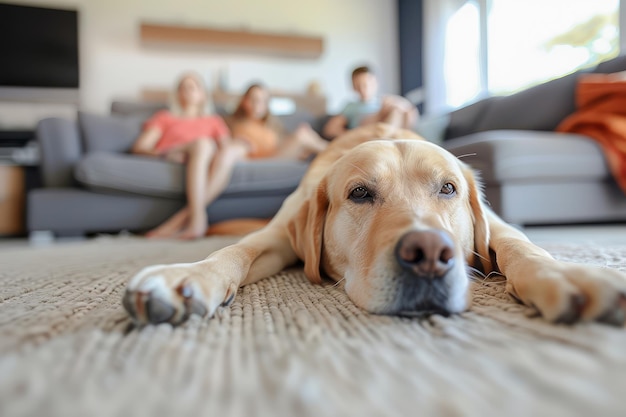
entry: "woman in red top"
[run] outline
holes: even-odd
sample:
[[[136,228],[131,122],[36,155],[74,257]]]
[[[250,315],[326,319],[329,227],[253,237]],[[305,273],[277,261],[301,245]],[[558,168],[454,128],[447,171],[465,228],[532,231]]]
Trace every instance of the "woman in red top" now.
[[[250,148],[244,141],[231,140],[229,129],[220,117],[206,114],[207,95],[200,77],[194,74],[185,74],[177,85],[176,95],[177,103],[180,110],[176,112],[162,111],[158,113],[145,123],[143,131],[131,149],[134,154],[159,157],[172,161],[186,164],[186,184],[187,206],[181,210],[160,226],[148,233],[147,237],[178,237],[184,239],[193,239],[203,236],[208,225],[208,221],[205,207],[219,196],[227,186],[234,164],[245,157]]]

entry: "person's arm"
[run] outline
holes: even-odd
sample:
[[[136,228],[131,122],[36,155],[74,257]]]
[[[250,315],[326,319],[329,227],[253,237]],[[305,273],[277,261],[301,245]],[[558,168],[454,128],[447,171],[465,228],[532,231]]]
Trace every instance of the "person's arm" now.
[[[412,104],[409,100],[404,97],[395,95],[385,96],[383,100],[383,109],[380,110],[388,112],[395,109],[401,113],[403,118],[402,127],[408,129],[414,129],[419,118],[419,112],[416,106]]]
[[[402,96],[396,95],[386,95],[382,101],[382,107],[395,108],[403,112],[409,112],[416,108],[409,100]]]
[[[211,135],[217,144],[218,148],[223,148],[233,143],[233,138],[231,134],[231,129],[235,122],[231,117],[228,121],[220,116],[215,116],[212,122],[213,124],[213,132]]]
[[[330,118],[324,126],[322,132],[324,136],[331,139],[336,137],[346,132],[347,130],[347,124],[348,120],[343,114],[339,114],[334,116]]]
[[[157,127],[150,127],[142,132],[136,141],[130,151],[134,154],[149,156],[160,156],[160,152],[156,150],[156,146],[162,134],[161,129]]]

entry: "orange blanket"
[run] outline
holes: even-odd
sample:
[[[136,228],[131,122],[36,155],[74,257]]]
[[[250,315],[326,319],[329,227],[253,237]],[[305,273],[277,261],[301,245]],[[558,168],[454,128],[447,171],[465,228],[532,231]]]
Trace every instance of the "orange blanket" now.
[[[615,74],[587,74],[581,77],[578,83],[576,94],[576,102],[578,110],[561,122],[556,130],[562,132],[577,133],[589,136],[595,140],[602,146],[611,171],[615,179],[626,194],[626,77],[621,73]]]

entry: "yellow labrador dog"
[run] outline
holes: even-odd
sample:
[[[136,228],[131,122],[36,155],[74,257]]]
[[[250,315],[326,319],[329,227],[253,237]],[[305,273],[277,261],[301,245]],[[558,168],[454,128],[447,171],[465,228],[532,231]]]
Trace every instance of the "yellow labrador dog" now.
[[[304,261],[304,272],[313,283],[320,283],[323,277],[345,282],[345,292],[355,304],[370,312],[384,314],[435,312],[446,314],[462,312],[470,305],[469,266],[488,274],[494,270],[506,276],[508,292],[519,301],[538,310],[547,320],[555,322],[599,321],[622,326],[626,317],[626,274],[615,270],[561,262],[554,259],[544,250],[532,244],[521,232],[502,221],[482,201],[480,188],[471,169],[444,149],[421,139],[413,133],[379,124],[356,129],[337,139],[314,160],[299,187],[285,202],[277,215],[266,227],[245,237],[237,243],[211,254],[205,260],[187,264],[158,265],[145,268],[132,278],[123,299],[125,308],[137,324],[169,322],[179,324],[193,314],[212,316],[218,307],[230,305],[239,287],[267,277],[300,260]]]

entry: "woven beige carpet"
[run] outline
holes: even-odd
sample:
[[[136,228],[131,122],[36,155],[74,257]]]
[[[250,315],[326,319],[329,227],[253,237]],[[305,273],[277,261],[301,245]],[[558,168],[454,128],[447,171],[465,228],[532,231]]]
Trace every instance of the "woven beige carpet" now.
[[[87,242],[36,249],[11,249],[0,252],[0,416],[318,416],[626,416],[626,330],[599,325],[553,326],[529,315],[529,310],[512,302],[503,292],[502,282],[477,283],[472,310],[457,317],[404,318],[369,315],[354,306],[339,287],[310,285],[296,268],[242,289],[233,305],[209,321],[197,318],[178,328],[164,325],[128,330],[129,322],[119,304],[126,280],[138,269],[148,264],[197,260],[233,239],[212,239],[191,243],[146,241],[138,238],[102,238]],[[558,258],[626,269],[626,247],[608,247],[563,245],[546,247]]]

